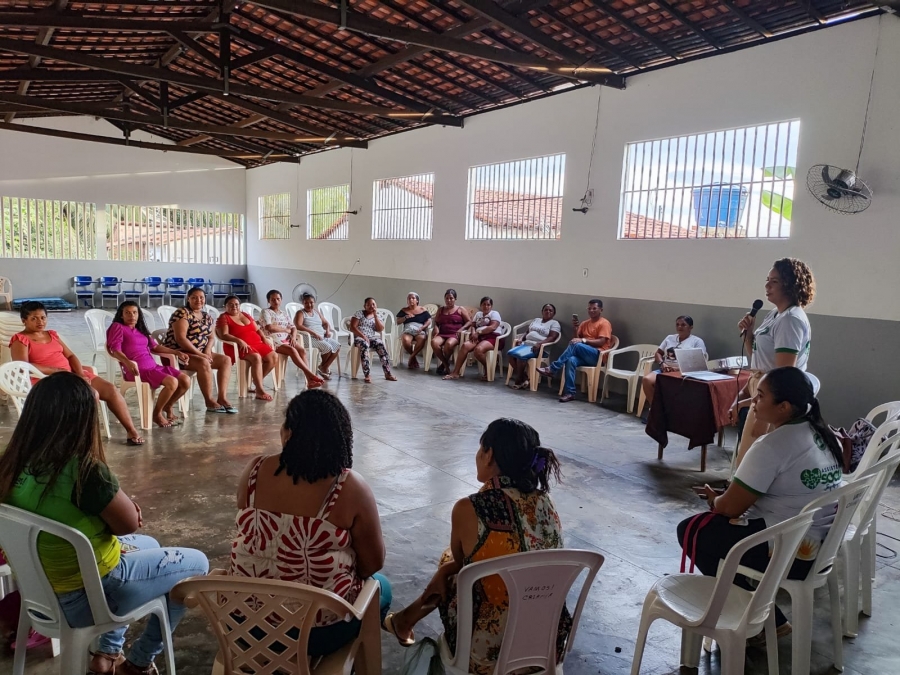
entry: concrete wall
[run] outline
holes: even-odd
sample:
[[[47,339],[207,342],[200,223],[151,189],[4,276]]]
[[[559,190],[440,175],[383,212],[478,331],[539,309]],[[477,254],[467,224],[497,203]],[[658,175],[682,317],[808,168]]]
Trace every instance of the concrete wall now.
[[[680,313],[691,312],[716,356],[740,352],[734,324],[756,297],[763,297],[763,281],[774,259],[794,255],[809,263],[817,277],[818,295],[810,310],[814,334],[810,368],[823,378],[823,398],[833,415],[847,420],[883,400],[900,398],[882,355],[894,352],[900,326],[900,266],[896,264],[900,235],[892,216],[900,210],[900,117],[900,68],[900,22],[893,15],[846,24],[743,51],[629,78],[626,91],[596,88],[578,90],[468,119],[464,129],[429,128],[374,141],[367,150],[339,150],[307,158],[298,165],[278,164],[247,171],[248,270],[260,290],[278,285],[287,293],[301,279],[320,284],[320,294],[331,294],[357,259],[361,261],[334,300],[349,307],[358,306],[365,295],[375,294],[384,306],[401,306],[406,291],[413,289],[435,301],[447,286],[455,286],[471,305],[483,294],[494,295],[500,313],[516,321],[537,315],[541,302],[556,302],[563,320],[573,311],[584,312],[584,299],[596,294],[608,302],[608,314],[625,342],[660,342]],[[802,120],[791,239],[786,240],[620,241],[616,238],[625,143],[791,119]],[[561,237],[558,241],[465,241],[467,171],[470,166],[560,152],[567,153],[566,195]],[[350,236],[347,241],[306,241],[304,228],[293,230],[291,240],[261,241],[255,236],[258,196],[286,191],[293,193],[293,223],[304,223],[307,189],[349,182],[352,152],[353,167]],[[435,172],[434,238],[427,242],[371,241],[372,185],[377,178]],[[837,215],[816,202],[805,188],[805,171],[817,162],[855,168],[875,48],[880,41],[866,143],[859,171],[876,196],[869,210],[856,216]],[[572,213],[585,189],[599,95],[600,119],[590,186],[597,195],[588,214]]]
[[[242,166],[219,158],[121,147],[0,130],[0,196],[95,202],[98,208],[98,226],[105,221],[103,213],[106,204],[147,205],[167,205],[179,208],[243,213],[245,208],[245,171]],[[6,259],[0,259],[0,275],[11,278],[16,297],[59,296],[71,298],[71,276],[85,274],[93,276],[112,275],[133,280],[148,276],[197,276],[217,280],[247,276],[245,265],[207,265],[172,263],[65,260]],[[34,125],[97,135],[121,136],[120,132],[108,123],[88,118],[49,118],[32,121]],[[98,249],[101,258],[105,257],[105,230],[99,226]],[[168,142],[148,134],[135,134],[135,139]]]

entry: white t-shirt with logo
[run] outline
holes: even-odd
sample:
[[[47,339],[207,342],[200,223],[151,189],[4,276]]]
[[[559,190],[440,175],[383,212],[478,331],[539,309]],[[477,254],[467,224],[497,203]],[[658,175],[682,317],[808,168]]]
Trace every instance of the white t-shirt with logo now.
[[[473,320],[475,325],[476,329],[486,327],[493,321],[497,321],[498,325],[492,334],[500,334],[502,330],[499,324],[501,317],[497,311],[492,310],[486,316],[482,311],[477,311]]]
[[[679,349],[701,349],[704,355],[708,360],[708,353],[703,340],[697,336],[691,335],[682,341],[677,334],[673,334],[666,337],[659,347],[665,355],[664,362],[667,365],[677,365],[674,350]]]
[[[754,332],[753,350],[751,362],[751,369],[767,372],[775,368],[775,354],[779,352],[796,354],[797,358],[795,366],[801,370],[806,370],[810,350],[811,328],[805,311],[798,306],[792,306],[780,315],[776,308],[771,310],[762,323]]]
[[[842,466],[835,459],[823,440],[804,419],[798,422],[786,424],[762,436],[751,445],[734,476],[735,482],[759,497],[746,513],[748,519],[763,518],[768,526],[773,526],[799,514],[808,503],[842,484]],[[796,557],[806,560],[814,559],[820,543],[825,536],[835,513],[823,514],[820,510]]]
[[[559,322],[553,319],[546,322],[540,317],[533,320],[528,328],[528,332],[525,337],[524,344],[531,345],[544,341],[552,331],[561,334],[561,328]]]

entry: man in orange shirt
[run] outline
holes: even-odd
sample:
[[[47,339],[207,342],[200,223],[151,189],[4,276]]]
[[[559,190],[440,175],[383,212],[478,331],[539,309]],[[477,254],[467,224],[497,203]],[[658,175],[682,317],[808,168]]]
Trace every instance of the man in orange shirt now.
[[[610,322],[602,317],[603,305],[601,299],[590,299],[587,310],[590,320],[578,322],[577,316],[573,316],[573,325],[576,330],[576,334],[565,351],[547,368],[539,368],[538,372],[545,376],[555,377],[565,365],[565,380],[564,395],[558,399],[562,402],[574,401],[575,395],[576,368],[580,366],[596,366],[602,349],[607,348],[612,335],[612,328]]]

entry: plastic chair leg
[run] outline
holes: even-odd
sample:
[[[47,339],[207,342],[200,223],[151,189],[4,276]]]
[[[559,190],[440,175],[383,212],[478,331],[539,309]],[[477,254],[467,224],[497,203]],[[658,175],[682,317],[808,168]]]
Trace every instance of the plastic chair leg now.
[[[149,430],[152,424],[152,415],[154,400],[153,392],[148,383],[142,383],[138,394],[143,400],[141,418],[142,429]]]
[[[745,644],[739,644],[734,640],[729,640],[720,644],[720,651],[721,675],[744,675],[745,670],[746,650]],[[696,663],[694,667],[698,667]]]
[[[628,390],[626,406],[626,411],[629,415],[633,412],[634,406],[635,388],[637,384],[637,380],[633,377],[628,377]],[[603,379],[605,384],[609,377]],[[604,391],[606,388],[604,385]]]
[[[769,675],[779,675],[779,651],[777,637],[777,629],[774,611],[770,611],[765,623],[765,632]]]
[[[641,416],[646,400],[646,395],[642,385],[639,389],[637,408],[635,414],[639,417]]]
[[[810,673],[813,608],[813,590],[811,586],[804,584],[797,586],[791,597],[792,603],[792,673]]]
[[[699,634],[684,628],[682,629],[681,650],[681,665],[690,668],[698,668],[702,642],[702,636]]]
[[[513,374],[513,369],[511,365],[509,365],[507,369],[507,373],[505,383],[508,386]]]
[[[100,404],[100,413],[104,432],[105,432],[107,439],[111,438],[110,428],[108,407],[105,402],[101,401]]]
[[[31,621],[27,613],[26,608],[23,602],[20,609],[16,638],[17,648],[14,654],[12,675],[24,675],[24,671],[27,648],[27,642],[28,636],[31,626]]]
[[[597,401],[599,386],[599,381],[600,375],[596,370],[588,371],[585,376],[587,380],[587,384],[589,396],[589,402],[594,403]]]
[[[845,585],[844,592],[845,614],[843,630],[844,635],[848,637],[856,637],[858,633],[860,568],[861,551],[850,542],[853,540],[844,542],[844,563],[845,573],[844,577]]]
[[[833,651],[834,665],[837,670],[843,671],[843,650],[842,641],[843,637],[842,624],[841,607],[838,582],[836,570],[832,569],[827,579],[828,584],[831,615],[831,623],[833,643]]]
[[[632,662],[631,675],[639,675],[649,629],[652,624],[652,619],[648,620],[643,615],[641,619]]]
[[[528,362],[528,374],[530,389],[531,391],[536,392],[539,386],[541,377],[537,372],[537,359],[530,359]]]
[[[875,547],[875,522],[874,519],[868,531],[862,539],[861,549],[862,591],[862,612],[867,616],[872,616],[872,608],[873,586],[875,574],[875,562],[876,558]]]
[[[558,395],[562,396],[564,389],[566,375],[565,371],[566,367],[564,364],[560,372],[560,383]],[[551,384],[552,387],[552,381]],[[577,374],[576,377],[577,379]]]

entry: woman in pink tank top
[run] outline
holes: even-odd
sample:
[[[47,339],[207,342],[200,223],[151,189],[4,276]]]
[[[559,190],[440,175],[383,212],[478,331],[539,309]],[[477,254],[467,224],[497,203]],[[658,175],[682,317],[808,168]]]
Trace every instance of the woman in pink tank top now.
[[[239,484],[236,535],[232,543],[231,575],[277,579],[305,584],[328,590],[353,604],[366,578],[373,577],[379,580],[382,618],[387,615],[391,599],[390,584],[384,576],[375,573],[384,565],[385,550],[377,507],[371,489],[360,476],[352,471],[352,429],[348,411],[335,396],[323,390],[306,390],[290,402],[281,431],[282,453],[256,457],[246,468]],[[329,612],[320,612],[310,637],[309,654],[317,657],[335,651],[358,635],[360,621],[345,621]]]
[[[439,308],[434,320],[437,330],[431,342],[433,353],[439,360],[438,375],[444,375],[450,372],[450,362],[455,348],[459,342],[459,332],[465,324],[469,322],[471,318],[467,310],[463,307],[456,305],[457,293],[453,288],[446,290],[444,297],[445,305]]]

